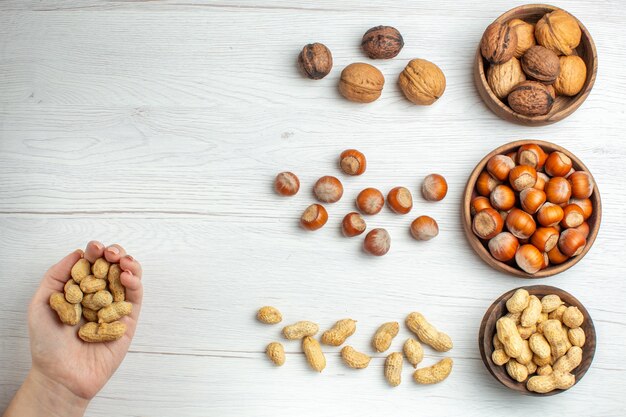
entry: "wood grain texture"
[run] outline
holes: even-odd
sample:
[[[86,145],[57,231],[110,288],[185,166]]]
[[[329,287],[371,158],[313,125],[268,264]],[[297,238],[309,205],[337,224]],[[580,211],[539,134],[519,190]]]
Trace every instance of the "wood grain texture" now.
[[[195,416],[317,415],[331,409],[334,416],[385,414],[414,415],[416,410],[428,410],[429,415],[576,415],[582,409],[595,416],[620,416],[626,413],[623,352],[626,348],[624,252],[626,224],[623,220],[626,147],[623,141],[626,52],[622,18],[626,7],[621,1],[564,1],[558,4],[585,22],[598,47],[599,71],[594,89],[578,111],[558,124],[530,129],[502,121],[485,107],[471,79],[475,48],[485,27],[498,15],[518,4],[503,0],[473,4],[450,1],[388,1],[358,4],[326,0],[208,2],[188,1],[7,0],[0,3],[0,406],[5,407],[30,367],[25,310],[44,270],[63,255],[93,238],[120,242],[145,266],[145,300],[137,335],[125,362],[90,407],[88,416]],[[496,272],[475,255],[464,237],[460,209],[463,188],[474,166],[490,149],[519,138],[544,139],[561,145],[580,157],[594,175],[603,196],[602,226],[595,244],[583,261],[562,274],[538,282],[558,286],[576,296],[589,309],[598,333],[598,350],[586,377],[568,392],[549,398],[525,399],[495,382],[482,363],[476,340],[483,313],[498,295],[528,282]],[[265,326],[253,319],[257,308],[268,303],[281,309],[286,323],[309,318],[325,329],[347,316],[359,321],[350,344],[371,355],[370,338],[382,322],[402,320],[417,309],[454,339],[454,371],[442,385],[416,387],[406,365],[401,386],[389,389],[383,378],[384,355],[375,353],[368,369],[355,371],[342,365],[338,348],[324,346],[328,364],[322,375],[309,370],[298,342],[285,343],[287,362],[277,370],[263,354],[266,344],[279,338],[281,326]],[[353,61],[370,62],[358,48],[363,31],[381,23],[398,27],[406,43],[397,59],[375,63],[388,80],[380,100],[364,106],[342,100],[336,88],[341,69]],[[398,185],[409,187],[415,196],[412,214],[400,217],[387,210],[366,220],[369,228],[386,227],[392,235],[391,252],[378,260],[361,253],[362,238],[345,239],[338,226],[360,190],[371,185],[385,192]],[[446,94],[430,108],[416,107],[405,100],[395,81],[408,59],[420,57],[438,63],[448,80]],[[344,199],[328,207],[330,218],[326,228],[307,234],[297,226],[301,211],[313,201],[311,186],[321,175],[336,175],[345,183]],[[303,44],[314,41],[326,43],[333,52],[336,67],[320,82],[301,78],[294,63]],[[345,178],[336,165],[340,151],[357,147],[369,158],[364,176]],[[424,176],[435,171],[447,177],[449,194],[440,204],[423,201],[418,190]],[[408,225],[420,213],[436,218],[441,234],[431,242],[416,242],[409,236]],[[272,193],[273,176],[286,169],[299,174],[302,186],[299,195],[285,200]],[[403,326],[391,349],[398,352],[410,332]],[[424,367],[443,357],[427,348]]]

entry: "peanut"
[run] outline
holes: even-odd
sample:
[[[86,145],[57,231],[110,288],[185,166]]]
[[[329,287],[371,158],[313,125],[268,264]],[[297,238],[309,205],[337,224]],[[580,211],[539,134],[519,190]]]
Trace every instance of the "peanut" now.
[[[539,333],[535,333],[530,337],[529,341],[530,347],[534,354],[543,359],[549,358],[551,353],[551,349],[550,345],[546,339],[543,335]]]
[[[94,342],[101,342],[114,341],[122,338],[126,331],[126,326],[123,322],[101,323],[89,322],[80,327],[78,334],[83,341],[91,343]]]
[[[415,368],[423,359],[424,354],[422,346],[418,341],[412,338],[406,340],[403,346],[403,352],[409,363]]]
[[[83,298],[83,293],[80,288],[73,279],[70,278],[66,283],[64,287],[65,298],[68,302],[72,304],[76,304],[81,302]]]
[[[521,338],[525,340],[529,338],[532,334],[536,332],[537,326],[533,325],[529,327],[524,327],[520,325],[517,325],[517,329],[519,333]]]
[[[73,304],[66,301],[64,294],[59,292],[55,292],[50,296],[49,303],[52,309],[57,312],[58,316],[62,323],[69,325],[75,325],[79,323],[81,317],[82,309],[80,304]]]
[[[450,350],[453,346],[451,338],[445,333],[439,331],[425,319],[423,315],[417,312],[413,312],[407,317],[406,322],[407,327],[418,336],[419,340],[440,352],[445,352]]]
[[[107,278],[108,270],[109,272],[110,263],[103,258],[99,258],[98,257],[92,266],[92,274],[98,279],[103,279]]]
[[[563,314],[562,319],[563,324],[570,328],[576,328],[581,326],[584,320],[584,317],[582,313],[578,308],[573,306],[569,306]]]
[[[402,353],[395,352],[386,357],[384,368],[384,372],[385,378],[390,385],[394,387],[399,385],[401,382],[401,373],[403,361]]]
[[[558,359],[555,363],[553,367],[553,371],[564,372],[570,372],[574,369],[579,366],[582,361],[582,349],[577,346],[573,346],[568,350],[567,354]]]
[[[91,266],[88,260],[81,258],[75,263],[71,269],[71,276],[76,283],[80,283],[84,278],[90,275]]]
[[[351,368],[356,369],[364,369],[369,365],[371,358],[369,355],[356,351],[353,347],[349,346],[344,346],[341,351],[341,357],[345,364]]]
[[[508,313],[504,316],[511,319],[512,319],[516,325],[519,325],[521,321],[521,312],[517,312],[519,313]]]
[[[80,286],[81,291],[86,294],[89,294],[106,289],[106,282],[104,279],[100,279],[96,278],[92,275],[86,277],[81,281]]]
[[[537,325],[539,325],[544,322],[548,320],[549,318],[549,317],[548,313],[542,312],[537,322]]]
[[[497,349],[492,352],[492,360],[496,365],[501,366],[505,364],[511,359],[506,353],[503,349]]]
[[[557,359],[564,355],[569,348],[569,342],[567,338],[566,334],[564,334],[561,322],[554,320],[547,320],[543,325],[543,334],[546,339],[550,345],[551,349],[551,353],[554,358]]]
[[[266,348],[266,354],[273,363],[278,366],[282,366],[285,362],[285,353],[284,348],[282,344],[277,342],[273,342],[268,344]]]
[[[351,319],[343,319],[338,321],[337,321],[333,327],[322,334],[321,338],[321,342],[328,345],[333,346],[339,346],[343,344],[347,338],[354,334],[356,330],[356,321]]]
[[[448,377],[451,372],[453,365],[453,360],[450,358],[444,358],[435,364],[429,367],[422,368],[415,371],[413,377],[415,382],[419,384],[433,384],[438,383],[444,380]]]
[[[523,340],[523,347],[522,352],[518,358],[516,358],[517,361],[523,365],[526,365],[532,361],[533,356],[533,352],[530,348],[528,340]]]
[[[542,297],[541,301],[542,307],[542,313],[550,313],[554,311],[562,305],[564,304],[558,295],[554,294],[547,295]]]
[[[294,340],[301,339],[308,336],[313,336],[318,333],[319,327],[316,323],[308,321],[300,321],[291,325],[284,327],[282,331],[284,337],[289,340]]]
[[[97,314],[99,323],[110,323],[118,320],[122,317],[131,314],[132,310],[132,304],[128,302],[124,301],[115,302],[99,310]]]
[[[528,368],[524,365],[520,364],[519,362],[514,359],[512,359],[507,362],[506,367],[507,372],[511,377],[518,382],[524,382],[528,377]]]
[[[125,301],[125,287],[121,283],[120,279],[121,271],[119,264],[111,264],[108,273],[107,278],[109,289],[113,297],[113,301],[119,302],[120,301]]]
[[[562,305],[555,310],[549,313],[548,318],[560,321],[562,321],[562,318],[563,314],[567,308],[566,306]]]
[[[493,344],[494,350],[499,349],[503,349],[504,347],[504,346],[498,337],[496,332],[496,334],[494,334],[492,342],[493,342]]]
[[[398,334],[399,330],[399,324],[396,322],[388,322],[383,324],[379,327],[374,335],[372,342],[373,348],[378,352],[384,352],[389,348],[394,337]]]
[[[579,327],[575,328],[573,328],[568,330],[568,338],[570,342],[573,346],[583,347],[585,343],[586,339],[586,337],[585,333],[583,329]]]
[[[553,369],[551,365],[549,364],[545,364],[547,365],[539,366],[536,371],[537,375],[543,376],[551,374],[553,371]]]
[[[574,375],[567,373],[555,371],[547,375],[541,376],[533,376],[528,380],[527,385],[528,390],[539,393],[547,393],[552,391],[555,389],[567,389],[574,385],[575,381]]]
[[[530,296],[527,290],[521,288],[516,290],[514,294],[507,300],[506,305],[508,312],[513,313],[520,313],[528,306],[529,302],[529,298]]]
[[[523,327],[529,327],[535,325],[539,319],[541,315],[542,311],[542,305],[540,299],[534,295],[531,295],[529,299],[529,304],[523,312],[521,318],[521,322],[520,322]]]
[[[310,367],[314,370],[318,372],[322,372],[326,365],[326,360],[321,348],[321,346],[317,340],[312,337],[307,335],[302,340],[302,349],[306,357],[308,363]]]
[[[282,321],[282,315],[280,311],[274,307],[270,306],[264,306],[259,309],[257,313],[257,319],[261,322],[267,324],[276,324]]]
[[[96,311],[111,304],[113,300],[112,296],[109,292],[105,290],[101,290],[93,294],[85,294],[81,303],[83,307],[85,307]]]
[[[536,364],[532,361],[529,362],[529,363],[525,365],[527,367],[528,371],[528,375],[531,375],[535,373],[538,368]]]
[[[97,322],[98,320],[98,312],[94,310],[90,309],[86,307],[82,307],[82,312],[83,316],[87,322]]]
[[[547,365],[552,365],[553,361],[552,357],[550,354],[549,356],[545,358],[541,358],[535,354],[533,357],[533,362],[537,364],[539,367]]]
[[[518,332],[514,321],[505,316],[499,319],[496,323],[497,334],[499,339],[503,343],[505,351],[510,357],[515,358],[519,357],[522,353],[524,346],[523,340],[520,336]]]

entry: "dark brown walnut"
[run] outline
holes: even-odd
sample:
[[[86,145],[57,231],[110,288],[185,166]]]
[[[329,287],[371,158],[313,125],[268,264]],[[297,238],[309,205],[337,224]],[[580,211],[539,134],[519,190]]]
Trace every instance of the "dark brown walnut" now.
[[[527,75],[535,80],[540,81],[546,84],[553,84],[558,77],[560,72],[560,64],[559,57],[551,50],[542,46],[536,45],[527,50],[521,59],[522,68]]]
[[[513,111],[528,116],[537,116],[546,114],[551,110],[554,100],[547,86],[537,81],[524,81],[516,86],[511,92],[508,97],[508,102]]]
[[[369,29],[363,36],[361,46],[370,59],[390,59],[398,55],[404,44],[403,38],[399,31],[393,27],[389,26],[379,26]]]
[[[324,45],[320,43],[306,44],[298,57],[298,66],[301,72],[308,78],[317,80],[323,78],[330,73],[333,64],[332,55],[329,49]]]
[[[508,24],[502,24],[497,21],[488,26],[483,35],[481,40],[480,47],[481,53],[484,58],[492,64],[501,64],[506,62],[512,58],[516,50],[518,41],[516,31],[511,29]]]

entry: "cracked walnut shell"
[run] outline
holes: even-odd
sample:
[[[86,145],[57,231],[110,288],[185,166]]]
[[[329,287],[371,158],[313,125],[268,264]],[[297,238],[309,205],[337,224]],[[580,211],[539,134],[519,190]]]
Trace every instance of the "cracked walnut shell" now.
[[[530,48],[524,55],[521,60],[522,68],[527,75],[536,80],[548,84],[552,84],[557,78],[560,72],[560,66],[559,57],[551,50],[542,46],[537,45]]]
[[[561,71],[554,84],[555,91],[560,95],[570,96],[574,96],[580,92],[584,86],[586,80],[587,72],[586,65],[582,58],[573,55],[571,56],[561,56],[560,61]]]
[[[508,103],[512,110],[523,115],[530,116],[538,116],[547,114],[551,110],[554,100],[548,88],[542,83],[534,81],[524,81],[516,86],[511,92],[508,97]]]
[[[518,43],[517,35],[516,31],[511,29],[508,24],[504,24],[495,22],[488,26],[483,35],[480,44],[481,55],[492,64],[501,64],[507,61],[513,57]]]
[[[406,98],[415,104],[422,105],[431,105],[444,94],[446,83],[446,79],[444,74],[438,66],[431,62],[423,59],[412,59],[398,77],[398,83]]]
[[[553,51],[558,55],[572,55],[575,49],[580,43],[582,32],[576,19],[568,13],[562,10],[558,10],[544,15],[537,23],[535,27],[535,35],[537,43]]]
[[[487,75],[487,81],[489,86],[495,95],[500,99],[506,98],[515,86],[521,82],[526,80],[526,77],[519,60],[514,57],[505,63],[497,65],[491,65],[488,70]]]
[[[519,58],[529,49],[536,44],[535,35],[534,37],[535,26],[532,24],[524,21],[520,19],[513,19],[507,23],[509,27],[516,32],[518,41],[517,46],[514,53],[514,58]]]
[[[384,75],[375,67],[365,63],[353,63],[344,68],[341,74],[339,85],[339,91],[345,98],[351,101],[363,103],[373,102],[380,97],[384,84]]]

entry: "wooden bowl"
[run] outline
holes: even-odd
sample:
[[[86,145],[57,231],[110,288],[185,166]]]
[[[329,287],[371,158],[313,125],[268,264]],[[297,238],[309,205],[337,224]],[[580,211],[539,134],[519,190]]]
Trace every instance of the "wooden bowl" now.
[[[487,309],[480,326],[478,342],[482,359],[489,372],[501,383],[507,387],[524,395],[543,396],[555,395],[565,390],[556,390],[543,394],[529,391],[526,387],[526,383],[513,380],[508,374],[504,366],[499,366],[493,363],[491,356],[494,349],[493,342],[493,337],[496,332],[496,321],[507,313],[506,302],[519,287],[502,295]],[[542,285],[520,287],[539,297],[550,294],[556,294],[569,306],[577,306],[584,316],[584,321],[581,327],[585,333],[586,340],[583,348],[583,357],[580,365],[572,371],[575,377],[575,384],[579,382],[588,370],[594,357],[596,345],[596,336],[593,322],[587,310],[575,297],[563,290],[555,287]]]
[[[582,32],[581,41],[575,53],[583,59],[587,67],[587,77],[582,90],[574,97],[557,96],[550,113],[542,116],[527,116],[514,112],[506,103],[502,101],[493,93],[486,80],[486,69],[490,64],[482,57],[479,46],[476,53],[474,69],[474,78],[477,89],[481,97],[488,107],[497,115],[505,120],[528,126],[540,126],[557,122],[567,117],[580,107],[590,93],[596,78],[598,62],[596,47],[590,34],[583,24],[577,20]],[[545,14],[559,9],[556,7],[543,4],[527,4],[512,9],[498,17],[495,21],[503,23],[517,18],[534,24]]]
[[[592,215],[587,221],[590,227],[590,231],[585,248],[580,255],[574,257],[559,265],[552,265],[534,274],[529,274],[513,265],[498,261],[491,254],[486,246],[486,242],[481,241],[472,231],[472,219],[470,209],[470,203],[477,178],[484,169],[489,159],[495,155],[509,153],[526,144],[537,144],[547,152],[559,151],[571,158],[574,170],[586,171],[593,180],[593,176],[581,160],[569,151],[555,144],[539,140],[521,140],[508,143],[497,148],[484,157],[474,169],[469,178],[463,196],[462,214],[465,234],[471,246],[482,260],[495,269],[507,273],[524,278],[545,278],[562,272],[570,268],[580,261],[588,253],[596,238],[600,227],[602,212],[602,208],[600,194],[596,183],[591,199],[594,209]]]

